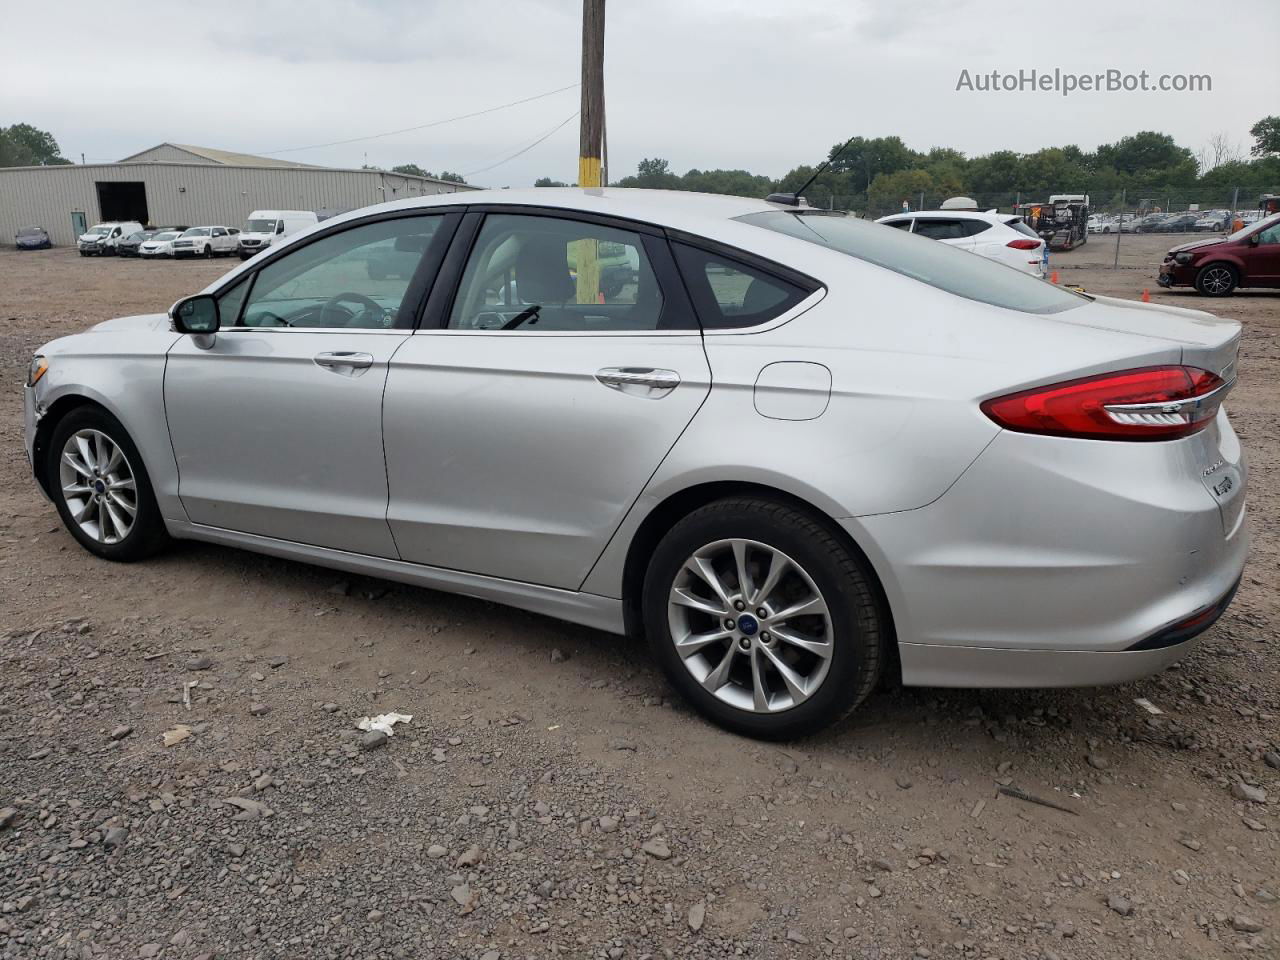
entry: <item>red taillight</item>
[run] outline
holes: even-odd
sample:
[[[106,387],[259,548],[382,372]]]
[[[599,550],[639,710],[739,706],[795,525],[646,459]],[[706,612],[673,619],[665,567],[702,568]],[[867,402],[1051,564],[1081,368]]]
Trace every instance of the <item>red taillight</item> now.
[[[1209,371],[1189,366],[1160,366],[1111,373],[1040,387],[985,401],[980,405],[983,412],[999,425],[1012,431],[1092,439],[1129,440],[1163,440],[1184,437],[1205,427],[1214,418],[1230,385]]]
[[[1041,247],[1041,241],[1028,238],[1017,238],[1006,243],[1007,247],[1020,250],[1032,250]]]

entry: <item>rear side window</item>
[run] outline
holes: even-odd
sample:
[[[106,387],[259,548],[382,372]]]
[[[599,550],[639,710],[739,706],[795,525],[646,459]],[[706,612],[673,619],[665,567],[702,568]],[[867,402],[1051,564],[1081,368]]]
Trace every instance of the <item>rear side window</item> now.
[[[741,261],[681,243],[674,243],[673,248],[678,265],[703,326],[709,329],[745,328],[766,323],[780,316],[805,299],[816,288],[803,286]]]
[[[666,301],[641,236],[627,230],[559,217],[499,213],[486,216],[467,263],[447,327],[454,329],[523,333],[554,332],[592,333],[659,329],[674,326],[675,311],[665,309]]]
[[[915,234],[936,240],[945,240],[962,239],[967,235],[963,221],[955,219],[925,218],[917,218],[915,229]]]
[[[994,225],[988,221],[973,219],[960,220],[963,230],[966,237],[978,235],[985,232]]]

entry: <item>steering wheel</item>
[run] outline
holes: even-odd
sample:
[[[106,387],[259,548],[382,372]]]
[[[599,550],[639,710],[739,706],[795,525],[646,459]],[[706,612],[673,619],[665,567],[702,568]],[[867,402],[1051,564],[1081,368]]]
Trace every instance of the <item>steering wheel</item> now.
[[[377,326],[388,326],[389,315],[383,307],[367,296],[353,292],[344,292],[331,297],[321,306],[319,316],[321,326],[352,326],[356,320],[372,312],[377,318]],[[337,304],[344,303],[359,304],[363,309],[340,320],[333,316],[338,313]],[[347,314],[346,310],[341,310],[341,314]]]

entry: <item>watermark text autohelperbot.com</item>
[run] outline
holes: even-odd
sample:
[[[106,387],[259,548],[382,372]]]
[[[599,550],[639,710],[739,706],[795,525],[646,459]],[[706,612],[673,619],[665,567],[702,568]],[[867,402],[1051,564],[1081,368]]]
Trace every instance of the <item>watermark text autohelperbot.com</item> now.
[[[1129,72],[1113,69],[1092,73],[1075,73],[1056,68],[1051,71],[1031,68],[1010,72],[996,70],[976,72],[962,68],[955,88],[957,92],[993,93],[1018,92],[1040,92],[1057,93],[1064,97],[1076,92],[1212,92],[1212,77],[1208,74],[1153,74],[1148,71]]]

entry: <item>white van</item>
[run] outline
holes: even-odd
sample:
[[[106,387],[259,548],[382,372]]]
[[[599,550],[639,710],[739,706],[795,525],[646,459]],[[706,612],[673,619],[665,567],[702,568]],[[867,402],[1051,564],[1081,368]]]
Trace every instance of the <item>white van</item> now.
[[[81,256],[100,255],[114,255],[119,241],[135,232],[142,231],[143,225],[135,221],[122,222],[113,221],[96,224],[78,238],[77,245]]]
[[[239,236],[239,257],[244,260],[265,249],[276,239],[290,235],[317,224],[318,220],[316,213],[309,211],[283,210],[257,210],[250,214],[244,229]]]

